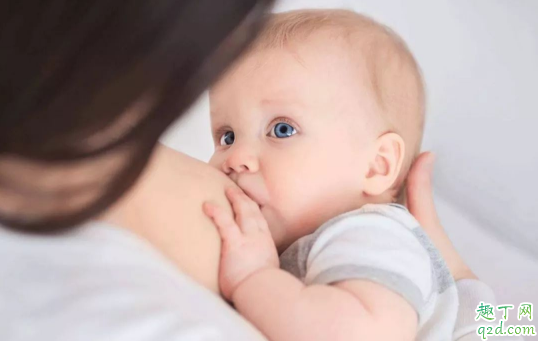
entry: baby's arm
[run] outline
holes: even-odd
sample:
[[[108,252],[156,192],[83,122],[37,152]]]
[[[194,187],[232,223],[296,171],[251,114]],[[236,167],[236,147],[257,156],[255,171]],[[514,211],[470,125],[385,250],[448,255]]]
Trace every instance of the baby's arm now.
[[[224,211],[213,205],[205,205],[204,210],[214,221],[220,231],[223,241],[220,275],[221,290],[226,298],[232,301],[239,312],[248,319],[271,340],[386,340],[411,340],[415,338],[417,323],[417,314],[407,301],[398,295],[380,285],[365,280],[347,280],[331,285],[316,285],[306,286],[299,280],[288,273],[278,268],[278,256],[265,221],[259,210],[258,206],[243,193],[237,190],[228,190],[227,194],[234,209],[235,219]]]
[[[305,286],[297,279],[285,271],[278,269],[266,269],[250,276],[239,285],[232,296],[232,300],[240,313],[248,319],[271,340],[413,340],[416,333],[417,318],[415,312],[406,301],[396,294],[375,283],[358,280],[341,282],[333,286],[319,285]]]

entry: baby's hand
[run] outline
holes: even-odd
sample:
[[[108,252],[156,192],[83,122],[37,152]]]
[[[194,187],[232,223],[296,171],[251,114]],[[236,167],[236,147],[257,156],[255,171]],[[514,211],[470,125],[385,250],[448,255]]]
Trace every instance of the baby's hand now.
[[[203,209],[205,214],[212,219],[219,231],[222,240],[222,244],[219,277],[221,292],[226,299],[230,300],[236,288],[248,277],[257,271],[266,268],[279,268],[278,254],[267,223],[260,210],[258,205],[239,189],[229,188],[226,193],[235,214],[235,218],[219,206],[204,202]]]

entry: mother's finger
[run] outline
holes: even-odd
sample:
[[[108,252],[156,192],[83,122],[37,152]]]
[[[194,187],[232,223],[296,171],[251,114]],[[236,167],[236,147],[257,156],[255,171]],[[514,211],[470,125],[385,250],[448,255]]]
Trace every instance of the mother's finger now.
[[[433,163],[435,159],[432,153],[427,152],[421,154],[415,162],[409,174],[407,192],[408,198],[408,207],[410,212],[419,222],[426,233],[440,252],[447,264],[455,280],[467,278],[477,278],[464,261],[450,240],[439,220],[436,210],[433,197],[432,178]]]
[[[407,183],[407,204],[410,212],[419,222],[423,226],[432,226],[438,224],[439,221],[435,207],[433,196],[432,178],[432,174],[435,156],[432,152],[423,152],[415,161],[409,173]]]

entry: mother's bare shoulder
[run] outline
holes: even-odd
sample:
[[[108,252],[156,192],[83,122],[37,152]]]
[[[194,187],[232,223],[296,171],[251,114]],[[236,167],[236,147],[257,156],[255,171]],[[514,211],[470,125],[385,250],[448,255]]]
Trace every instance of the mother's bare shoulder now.
[[[228,187],[235,187],[236,185],[224,174],[206,163],[165,146],[159,146],[156,157],[161,159],[160,164],[160,172],[161,180],[166,180],[169,186],[179,186],[185,194],[185,198],[189,197],[192,199],[214,200],[220,203],[224,204],[228,203],[224,194],[224,189]]]

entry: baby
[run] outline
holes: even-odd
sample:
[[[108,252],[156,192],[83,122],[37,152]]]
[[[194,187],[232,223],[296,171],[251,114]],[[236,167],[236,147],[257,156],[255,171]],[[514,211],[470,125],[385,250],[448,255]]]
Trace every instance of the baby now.
[[[399,204],[407,173],[420,148],[424,119],[424,90],[419,68],[404,42],[387,27],[354,12],[339,10],[306,10],[274,15],[251,50],[210,91],[211,120],[216,149],[210,163],[227,174],[242,190],[227,190],[235,215],[215,205],[204,204],[204,212],[215,221],[223,240],[220,275],[221,292],[236,308],[271,340],[452,340],[458,305],[456,288],[446,265],[415,219]]]

